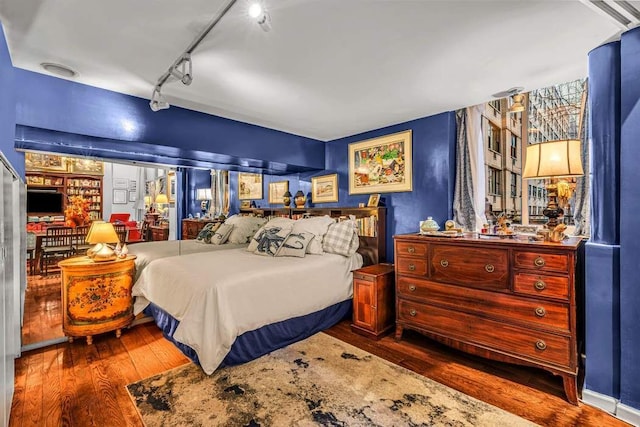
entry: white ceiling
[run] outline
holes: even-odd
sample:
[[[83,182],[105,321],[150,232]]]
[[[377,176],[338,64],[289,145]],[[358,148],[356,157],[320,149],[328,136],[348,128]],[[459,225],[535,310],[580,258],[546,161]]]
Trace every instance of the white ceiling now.
[[[264,0],[272,18],[272,31],[264,32],[247,14],[248,0],[239,0],[193,53],[193,82],[189,87],[177,82],[165,84],[162,91],[171,104],[326,141],[491,100],[494,93],[519,85],[530,90],[587,76],[587,52],[620,33],[622,27],[589,5],[587,1],[513,0],[509,1],[349,0]],[[79,72],[74,81],[149,99],[155,83],[207,24],[218,14],[228,0],[121,0],[99,1],[75,0],[2,0],[0,13],[14,66],[46,74],[39,64],[48,61],[67,65]],[[640,1],[631,1],[637,9]]]

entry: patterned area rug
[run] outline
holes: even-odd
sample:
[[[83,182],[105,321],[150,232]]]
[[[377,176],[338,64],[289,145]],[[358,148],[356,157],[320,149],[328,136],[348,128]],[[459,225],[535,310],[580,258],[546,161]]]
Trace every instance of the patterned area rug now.
[[[423,377],[320,332],[309,338],[242,365],[220,369],[208,376],[197,366],[190,364],[126,386],[146,426],[306,426],[310,425],[353,426],[534,426],[526,420]]]

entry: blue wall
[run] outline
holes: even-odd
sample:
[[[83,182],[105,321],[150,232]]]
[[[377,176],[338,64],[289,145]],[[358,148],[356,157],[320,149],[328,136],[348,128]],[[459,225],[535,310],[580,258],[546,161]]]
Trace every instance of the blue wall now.
[[[162,155],[166,163],[180,165],[179,159],[197,159],[237,165],[248,168],[264,168],[283,173],[323,169],[325,143],[319,141],[283,132],[176,107],[156,112],[151,112],[147,100],[20,69],[15,69],[15,85],[20,88],[16,95],[16,123],[25,127],[58,132],[53,151],[77,154],[67,151],[67,147],[82,148],[86,154],[93,153],[100,155],[99,150],[104,147],[107,151],[101,155],[108,157],[116,151],[126,152],[130,158],[135,159],[142,155],[155,154]]]
[[[14,150],[15,114],[15,109],[16,95],[14,79],[14,68],[12,64],[3,30],[1,22],[0,24],[0,150],[20,175],[24,177],[24,154]]]
[[[586,368],[585,388],[616,398],[629,407],[640,409],[640,333],[637,325],[640,318],[640,282],[638,278],[637,265],[640,258],[640,241],[638,237],[640,226],[640,192],[637,188],[640,177],[638,162],[640,158],[640,55],[640,27],[623,34],[620,42],[612,43],[599,47],[590,53],[589,58],[593,160],[592,195],[592,241],[587,245],[586,308]]]
[[[393,235],[418,231],[419,222],[431,215],[442,227],[446,220],[452,217],[452,199],[454,183],[455,159],[455,112],[448,112],[403,123],[336,140],[329,142],[326,151],[326,170],[338,172],[339,202],[322,206],[355,206],[368,200],[368,195],[349,195],[348,164],[348,144],[410,129],[412,133],[413,171],[413,192],[382,193],[387,209],[387,262],[393,262]]]
[[[620,344],[621,350],[620,373],[620,399],[622,403],[640,409],[640,323],[640,281],[637,266],[640,259],[640,191],[638,187],[640,180],[640,168],[637,164],[640,160],[640,27],[623,34],[621,40],[621,141],[620,150],[621,160],[620,225],[624,227],[620,236]]]

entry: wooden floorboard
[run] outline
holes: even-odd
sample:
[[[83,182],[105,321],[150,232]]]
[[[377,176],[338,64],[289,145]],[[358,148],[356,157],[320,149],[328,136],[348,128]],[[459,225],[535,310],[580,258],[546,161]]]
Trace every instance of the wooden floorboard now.
[[[16,362],[15,392],[10,423],[11,427],[44,425],[117,427],[128,426],[143,426],[136,410],[125,389],[127,384],[184,364],[188,361],[173,344],[163,338],[161,333],[153,323],[146,323],[124,330],[120,340],[111,333],[95,336],[93,346],[87,346],[83,339],[25,353]],[[564,398],[561,379],[540,370],[490,361],[451,349],[410,331],[398,342],[389,335],[376,342],[351,332],[348,321],[344,321],[326,331],[330,335],[462,392],[544,426],[622,426],[626,424],[597,409],[585,404],[571,405]]]

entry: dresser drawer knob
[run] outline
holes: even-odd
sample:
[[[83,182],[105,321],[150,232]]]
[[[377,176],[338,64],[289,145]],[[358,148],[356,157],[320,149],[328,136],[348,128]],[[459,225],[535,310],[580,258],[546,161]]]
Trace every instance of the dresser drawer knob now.
[[[413,253],[411,254],[415,253],[415,248],[411,246],[412,247],[408,247],[407,250],[408,253]]]
[[[540,317],[544,317],[546,314],[546,310],[542,307],[536,307],[535,312],[536,316]]]
[[[547,347],[546,343],[542,340],[537,340],[539,341],[536,341],[535,345],[538,350],[542,350],[542,351],[546,349]]]
[[[444,259],[443,258],[440,262],[440,264],[441,266],[447,268],[449,264],[448,260]]]
[[[416,286],[412,284],[410,286],[409,284],[409,288],[408,286],[409,291],[414,292],[416,290]]]
[[[541,291],[545,289],[546,287],[546,285],[544,281],[538,280],[534,282],[534,285],[535,289]]]
[[[486,264],[485,266],[485,270],[489,273],[490,273],[494,272],[495,268],[494,265],[490,264]]]
[[[417,311],[415,309],[411,309],[409,313],[411,315],[409,316],[415,317],[417,315]]]
[[[409,264],[408,267],[409,271],[415,271],[415,267],[416,268],[414,264]]]
[[[543,267],[545,264],[545,260],[541,257],[537,257],[534,261],[534,265],[537,267]]]

